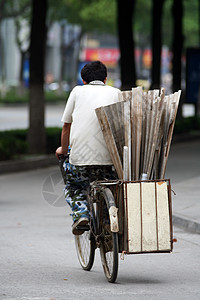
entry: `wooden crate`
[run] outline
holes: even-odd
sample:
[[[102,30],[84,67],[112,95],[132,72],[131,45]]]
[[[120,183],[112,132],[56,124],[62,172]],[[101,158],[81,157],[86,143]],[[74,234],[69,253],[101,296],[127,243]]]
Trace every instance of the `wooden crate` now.
[[[171,200],[171,188],[169,180],[153,180],[151,181],[146,181],[124,182],[123,188],[124,190],[124,217],[121,221],[121,229],[121,234],[119,247],[121,252],[130,253],[141,253],[164,252],[172,252],[172,223]]]

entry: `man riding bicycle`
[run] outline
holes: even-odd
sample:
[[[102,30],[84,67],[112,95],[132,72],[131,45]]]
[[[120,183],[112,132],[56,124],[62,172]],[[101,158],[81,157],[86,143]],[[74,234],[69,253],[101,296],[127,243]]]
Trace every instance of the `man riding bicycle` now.
[[[76,86],[71,92],[68,100],[61,120],[64,124],[62,129],[61,140],[61,146],[56,151],[56,156],[63,154],[67,154],[69,144],[71,149],[69,159],[69,163],[65,163],[66,169],[66,174],[67,180],[65,190],[65,197],[72,210],[73,225],[72,226],[72,233],[76,235],[82,234],[84,230],[78,226],[83,226],[88,224],[90,218],[87,200],[87,191],[91,181],[106,179],[114,179],[116,174],[113,168],[113,164],[103,136],[95,111],[96,108],[112,104],[119,101],[120,93],[119,89],[105,85],[107,78],[107,69],[105,65],[99,61],[95,61],[85,65],[81,71],[83,86]]]

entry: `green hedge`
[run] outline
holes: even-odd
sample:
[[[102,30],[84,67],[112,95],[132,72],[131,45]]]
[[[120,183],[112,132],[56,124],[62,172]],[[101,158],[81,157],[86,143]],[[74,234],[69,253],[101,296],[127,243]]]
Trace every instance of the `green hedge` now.
[[[6,131],[0,132],[0,160],[5,160],[13,158],[13,157],[17,157],[21,154],[27,153],[28,149],[28,145],[26,141],[26,137],[27,131],[25,130],[8,130],[10,131]]]
[[[54,153],[58,146],[60,146],[61,142],[61,130],[63,129],[56,127],[52,127],[54,128],[46,128],[46,152],[50,154],[50,153]]]
[[[27,130],[23,129],[18,130],[0,131],[0,160],[6,160],[16,158],[28,153]],[[190,117],[188,118],[184,118],[176,121],[174,130],[174,134],[182,134],[196,131],[200,131],[200,118],[194,117]],[[61,128],[56,127],[52,128],[46,128],[46,154],[54,153],[56,149],[60,144]]]
[[[28,100],[29,94],[27,90],[21,95],[18,94],[15,89],[12,89],[8,91],[4,97],[1,97],[1,94],[0,97],[0,104],[24,104],[28,103]],[[45,91],[45,102],[50,103],[65,102],[69,95],[69,92],[63,92],[59,93],[55,91]]]
[[[199,131],[200,129],[200,117],[186,117],[188,118],[177,119],[175,124],[174,133],[174,134],[178,134],[187,133],[194,131]]]
[[[15,158],[19,158],[21,155],[28,154],[27,132],[28,131],[24,129],[20,129],[18,130],[17,130],[0,131],[0,160],[6,160]],[[47,154],[54,153],[56,149],[60,144],[61,128],[56,127],[54,128],[46,128],[46,152]]]

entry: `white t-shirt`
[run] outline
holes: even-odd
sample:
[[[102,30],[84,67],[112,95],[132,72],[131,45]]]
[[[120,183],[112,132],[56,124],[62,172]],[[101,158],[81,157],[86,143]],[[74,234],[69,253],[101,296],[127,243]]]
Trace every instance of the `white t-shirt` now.
[[[81,86],[76,86],[71,92],[66,105],[61,121],[67,123],[71,123],[70,138],[70,145],[71,149],[70,156],[70,163],[74,165],[111,165],[113,164],[104,139],[96,114],[95,109],[99,107],[104,106],[118,102],[121,92],[116,88],[104,85],[104,83],[100,81],[94,81],[89,84]]]

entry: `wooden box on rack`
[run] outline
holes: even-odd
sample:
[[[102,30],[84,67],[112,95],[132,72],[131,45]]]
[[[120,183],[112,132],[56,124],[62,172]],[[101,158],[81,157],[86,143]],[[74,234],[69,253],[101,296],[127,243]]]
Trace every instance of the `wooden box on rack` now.
[[[120,252],[130,253],[142,253],[165,252],[172,252],[172,221],[171,198],[171,188],[169,180],[152,180],[150,181],[146,181],[124,182],[123,186],[124,194],[124,214],[122,238],[120,238],[120,245],[119,243]]]

